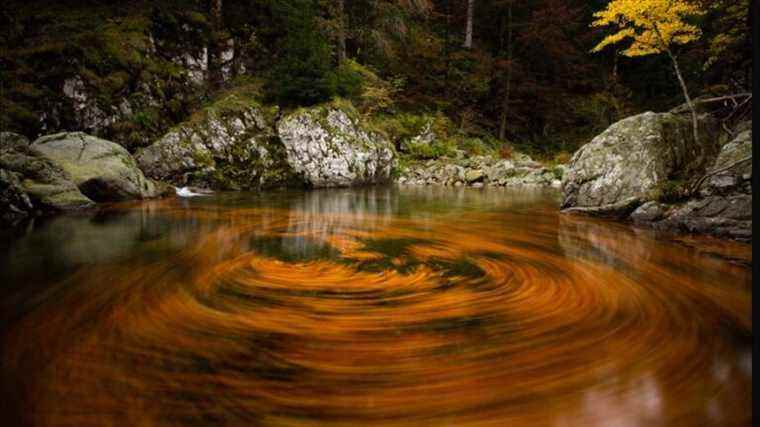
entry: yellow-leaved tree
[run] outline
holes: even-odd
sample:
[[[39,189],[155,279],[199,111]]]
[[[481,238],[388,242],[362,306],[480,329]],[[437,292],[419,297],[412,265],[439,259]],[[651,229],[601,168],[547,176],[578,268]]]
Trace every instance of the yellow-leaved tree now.
[[[591,52],[597,52],[608,46],[624,42],[630,42],[629,46],[620,52],[623,55],[632,57],[663,53],[667,53],[671,60],[688,106],[691,111],[695,143],[699,142],[697,114],[678,64],[677,58],[672,50],[675,45],[681,45],[697,40],[701,35],[701,29],[686,21],[691,17],[702,16],[705,12],[698,4],[684,0],[611,0],[605,9],[594,14],[595,19],[591,27],[616,27],[616,32],[603,39]]]

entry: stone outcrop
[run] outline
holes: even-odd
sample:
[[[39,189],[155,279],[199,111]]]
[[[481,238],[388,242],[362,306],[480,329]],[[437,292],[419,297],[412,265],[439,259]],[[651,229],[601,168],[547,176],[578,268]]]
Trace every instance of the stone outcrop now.
[[[135,159],[147,176],[180,186],[190,185],[218,189],[245,190],[272,187],[288,184],[298,184],[298,178],[286,160],[285,149],[277,137],[273,122],[276,109],[262,107],[255,102],[238,99],[233,95],[208,108],[196,117],[177,126],[152,145],[138,152]]]
[[[367,129],[350,108],[332,104],[327,104],[294,112],[281,119],[277,126],[279,137],[286,150],[288,162],[310,187],[341,187],[385,182],[390,180],[395,154],[393,147],[384,137]]]
[[[106,202],[157,197],[162,191],[154,182],[143,175],[132,156],[121,145],[79,132],[72,132],[44,136],[34,141],[31,145],[32,150],[64,171],[81,192],[93,201]]]
[[[638,225],[650,226],[658,230],[697,233],[741,240],[751,240],[752,208],[751,123],[740,123],[734,131],[734,137],[722,145],[711,119],[702,119],[701,145],[695,148],[691,137],[688,119],[672,114],[645,113],[619,121],[578,151],[571,160],[568,173],[563,183],[563,212],[588,214],[629,220]],[[665,189],[672,186],[685,188],[687,183],[706,172],[708,177],[696,193],[678,192],[675,197],[666,194]]]
[[[701,123],[700,145],[694,143],[689,118],[673,114],[646,112],[617,122],[576,152],[568,165],[568,171],[563,180],[563,209],[572,208],[580,209],[593,208],[601,212],[608,205],[611,211],[622,202],[634,198],[639,199],[641,203],[651,199],[658,188],[674,178],[689,176],[704,168],[703,160],[715,155],[718,150],[715,123],[706,117]]]
[[[643,221],[659,229],[675,229],[683,231],[749,241],[752,236],[752,162],[750,157],[752,152],[752,135],[750,129],[740,133],[722,148],[710,171],[721,171],[709,177],[701,187],[699,193],[687,201],[673,206],[662,206],[663,214],[658,218],[654,218]]]
[[[22,136],[2,131],[0,135],[0,212],[3,222],[11,222],[17,219],[33,215],[40,211],[53,210],[69,210],[90,207],[94,202],[82,194],[66,172],[49,160],[41,156],[31,148],[28,140]]]
[[[417,162],[405,165],[400,171],[399,183],[406,185],[433,185],[456,186],[497,186],[514,187],[518,186],[553,187],[559,187],[565,168],[561,165],[551,168],[545,167],[534,161],[528,156],[517,152],[509,160],[488,156],[480,156],[466,157],[462,151],[458,156],[453,158],[443,158]]]
[[[0,136],[0,218],[5,223],[47,212],[88,208],[94,206],[96,202],[103,202],[156,197],[167,193],[173,189],[144,177],[131,155],[120,145],[78,132],[56,134],[42,137],[31,143],[22,136],[4,132]]]

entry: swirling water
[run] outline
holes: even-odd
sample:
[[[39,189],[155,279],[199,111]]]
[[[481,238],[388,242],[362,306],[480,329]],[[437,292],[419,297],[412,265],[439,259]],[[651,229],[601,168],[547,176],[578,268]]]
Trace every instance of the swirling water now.
[[[558,214],[556,193],[489,189],[373,188],[360,190],[234,194],[122,204],[95,213],[60,216],[6,232],[0,244],[2,400],[0,411],[2,425],[67,426],[349,426],[368,425],[411,426],[738,426],[751,424],[751,246],[700,239],[672,239],[614,223]]]

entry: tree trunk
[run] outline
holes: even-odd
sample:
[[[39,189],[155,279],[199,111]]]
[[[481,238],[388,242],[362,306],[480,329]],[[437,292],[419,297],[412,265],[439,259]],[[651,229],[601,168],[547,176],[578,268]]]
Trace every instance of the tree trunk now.
[[[231,77],[234,78],[242,74],[242,59],[244,55],[243,48],[243,42],[244,38],[240,37],[233,37],[233,55],[231,67]]]
[[[468,0],[467,15],[465,39],[463,47],[469,49],[472,47],[473,27],[474,6],[475,0]]]
[[[339,65],[344,62],[346,58],[346,21],[344,0],[336,0],[336,17],[338,21],[337,32],[337,59]]]
[[[698,159],[701,164],[703,155],[699,142],[698,119],[696,109],[688,92],[687,87],[682,75],[676,58],[670,49],[666,49],[667,52],[673,63],[676,74],[691,114],[694,140],[696,147],[700,150]]]
[[[221,87],[223,81],[222,68],[222,53],[224,49],[222,42],[222,0],[208,0],[208,12],[211,28],[211,33],[208,47],[207,60],[208,84],[211,90],[216,90]]]
[[[512,36],[513,32],[512,7],[511,2],[507,12],[508,16],[507,53],[507,59],[509,63],[508,65],[506,79],[505,95],[503,100],[500,121],[499,133],[498,136],[500,140],[504,140],[506,135],[506,128],[509,109],[510,94],[512,73],[512,56],[513,51]]]

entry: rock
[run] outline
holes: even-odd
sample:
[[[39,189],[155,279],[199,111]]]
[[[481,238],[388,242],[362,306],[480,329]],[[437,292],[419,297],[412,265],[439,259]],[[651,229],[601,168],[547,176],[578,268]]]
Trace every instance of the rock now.
[[[736,134],[740,134],[746,131],[751,131],[752,129],[752,122],[751,120],[747,120],[739,123],[734,127],[733,132]]]
[[[634,223],[643,223],[655,221],[661,219],[665,214],[665,205],[655,201],[649,201],[638,207],[630,216]]]
[[[22,135],[11,132],[0,132],[0,150],[6,149],[16,149],[26,147],[30,145],[29,139]]]
[[[599,206],[581,207],[573,207],[567,208],[562,211],[564,213],[579,213],[588,215],[618,219],[625,219],[641,204],[641,200],[635,197],[631,197],[617,202]]]
[[[679,230],[694,233],[705,234],[745,241],[751,241],[752,235],[752,194],[739,194],[730,196],[712,196],[699,200],[691,200],[684,204],[675,208],[670,216],[659,222],[653,223],[655,227],[660,229]]]
[[[563,208],[581,207],[585,208],[615,205],[632,198],[646,201],[652,198],[655,190],[676,175],[689,176],[704,167],[700,162],[700,152],[703,159],[718,152],[714,120],[702,119],[700,145],[695,147],[689,119],[675,114],[647,112],[618,121],[575,153],[570,162],[563,181]]]
[[[743,183],[751,180],[752,164],[751,158],[752,154],[752,136],[751,129],[738,134],[735,138],[723,146],[710,170],[717,171],[729,168],[710,177],[701,189],[701,194],[705,196],[713,194],[725,194],[730,192],[735,188]]]
[[[0,169],[0,223],[11,222],[19,218],[27,216],[34,208],[31,201],[22,186],[19,174],[4,169]]]
[[[155,183],[145,177],[130,154],[120,145],[79,132],[73,132],[43,136],[32,143],[31,150],[64,171],[69,179],[78,187],[82,194],[97,202],[101,202],[149,198],[159,196]]]
[[[409,152],[411,147],[429,146],[436,140],[437,136],[432,128],[434,122],[434,118],[429,118],[418,134],[400,144],[400,151]]]
[[[90,94],[81,76],[76,75],[64,81],[62,89],[64,97],[68,98],[71,104],[74,114],[74,119],[80,129],[86,130],[90,132],[96,133],[116,122],[119,116],[113,112],[107,112],[99,107],[95,96]]]
[[[466,182],[470,183],[470,184],[478,182],[482,182],[485,177],[483,170],[477,169],[475,170],[470,170],[466,172],[465,177]]]
[[[385,182],[389,180],[394,162],[395,154],[393,147],[385,138],[368,130],[349,108],[343,108],[334,103],[293,112],[279,121],[277,128],[279,136],[286,149],[288,163],[311,187],[338,187]]]
[[[273,119],[276,109],[267,109],[251,101],[242,100],[232,95],[207,108],[201,115],[174,128],[155,143],[137,153],[136,158],[141,169],[150,177],[180,186],[191,185],[216,189],[245,190],[275,187],[289,183],[300,184],[293,169],[287,162],[285,149],[276,136]],[[227,108],[230,103],[238,108]]]
[[[0,147],[0,208],[5,219],[10,220],[17,217],[32,215],[38,211],[79,209],[92,206],[94,202],[82,194],[66,172],[52,162],[31,149],[26,138],[19,135],[7,133],[2,133]]]
[[[520,153],[514,153],[512,161],[489,156],[474,156],[467,158],[454,158],[444,157],[408,163],[399,173],[406,183],[410,183],[420,178],[428,184],[444,185],[448,186],[471,185],[475,183],[483,183],[483,185],[517,187],[525,186],[534,187],[551,187],[558,188],[562,182],[557,179],[562,176],[563,165],[548,169],[535,162],[527,155]]]
[[[752,140],[751,131],[747,130],[738,134],[733,140],[723,146],[710,170],[722,170],[732,165],[734,166],[708,179],[697,196],[677,206],[661,221],[651,220],[654,227],[661,229],[671,229],[747,241],[751,240],[752,234],[752,161],[736,163],[752,154]]]

